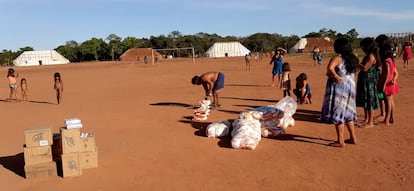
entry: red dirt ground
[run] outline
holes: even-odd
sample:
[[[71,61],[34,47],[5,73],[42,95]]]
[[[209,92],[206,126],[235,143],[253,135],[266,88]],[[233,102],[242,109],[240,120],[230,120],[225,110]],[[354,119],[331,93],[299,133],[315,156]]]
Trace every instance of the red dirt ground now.
[[[271,72],[266,59],[261,62],[253,60],[251,71],[245,71],[244,57],[215,59],[199,58],[194,65],[190,59],[167,62],[160,61],[156,66],[124,62],[88,63],[37,67],[15,68],[21,77],[28,78],[29,102],[5,103],[9,93],[6,76],[7,67],[0,68],[0,74],[4,75],[0,89],[1,124],[0,145],[0,184],[3,190],[35,191],[54,190],[66,191],[79,190],[109,191],[116,190],[235,190],[241,191],[262,190],[316,190],[320,191],[343,190],[414,190],[414,134],[412,109],[414,89],[410,84],[414,79],[414,70],[398,68],[401,74],[399,80],[400,94],[396,96],[395,124],[389,127],[378,125],[369,129],[356,129],[358,145],[346,145],[345,149],[326,146],[336,139],[334,126],[318,122],[326,80],[326,58],[322,67],[315,67],[310,54],[296,56],[286,56],[284,60],[291,63],[292,79],[302,72],[307,72],[313,95],[313,104],[300,105],[295,115],[296,125],[287,129],[287,135],[274,139],[262,139],[256,150],[231,149],[230,138],[207,138],[202,129],[212,122],[227,119],[235,119],[241,111],[274,103],[283,97],[280,89],[268,87],[271,82]],[[24,129],[37,126],[52,125],[55,133],[64,125],[64,118],[78,117],[84,122],[82,132],[94,132],[99,150],[99,167],[95,169],[86,169],[81,176],[64,178],[58,176],[26,180],[22,172],[23,160]],[[195,123],[188,119],[193,113],[193,108],[203,96],[202,87],[190,85],[191,76],[207,71],[222,71],[226,77],[226,87],[221,91],[221,109],[211,111],[208,121]],[[52,76],[55,71],[61,72],[65,85],[62,104],[56,105]],[[359,107],[358,125],[364,116]],[[402,60],[397,60],[398,65],[402,66]]]

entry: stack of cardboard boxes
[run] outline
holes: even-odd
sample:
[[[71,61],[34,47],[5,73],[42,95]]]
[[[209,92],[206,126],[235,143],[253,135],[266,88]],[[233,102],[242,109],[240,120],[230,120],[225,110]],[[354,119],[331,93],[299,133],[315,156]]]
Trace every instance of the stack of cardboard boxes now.
[[[94,168],[98,168],[98,153],[94,133],[81,133],[82,124],[79,118],[73,118],[69,119],[65,119],[65,127],[60,129],[60,133],[52,134],[52,127],[42,128],[33,128],[25,130],[26,145],[24,149],[25,167],[26,178],[30,178],[42,176],[56,176],[59,168],[60,175],[64,177],[78,176],[82,174],[82,169]]]
[[[52,135],[52,131],[51,127],[40,127],[38,128],[34,128],[26,129],[24,133],[25,133],[25,138],[24,155],[25,167],[24,165],[26,179],[29,179],[38,177],[57,176],[57,169],[56,162],[53,161],[52,156],[52,146],[53,142]]]
[[[63,177],[77,176],[81,175],[83,169],[94,168],[98,168],[98,153],[96,145],[95,136],[93,133],[81,133],[80,130],[83,126],[79,118],[72,118],[70,119],[65,119],[66,127],[60,129],[60,133],[54,136],[56,143],[54,155],[57,160],[61,161],[62,167]]]

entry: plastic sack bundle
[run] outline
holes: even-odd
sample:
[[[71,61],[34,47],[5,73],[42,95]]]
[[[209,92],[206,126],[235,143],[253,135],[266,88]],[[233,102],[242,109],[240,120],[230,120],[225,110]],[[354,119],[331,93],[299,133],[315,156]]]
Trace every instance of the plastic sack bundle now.
[[[261,133],[260,129],[261,125],[260,121],[255,119],[251,120],[236,119],[233,123],[233,129],[231,133],[232,137],[231,143],[233,148],[247,149],[254,150],[260,141],[261,139]]]
[[[225,120],[226,121],[221,121],[212,123],[208,125],[206,129],[206,133],[207,137],[220,137],[227,136],[229,133],[231,127],[231,123],[229,121]]]
[[[296,112],[297,104],[295,100],[288,96],[287,96],[282,99],[275,105],[270,105],[253,109],[256,111],[262,112],[264,116],[260,119],[261,125],[261,133],[263,137],[275,137],[282,134],[285,134],[285,131],[287,128],[295,125],[295,121],[292,116]]]
[[[254,111],[250,111],[242,112],[239,114],[239,119],[248,120],[259,120],[263,117],[263,113],[258,111],[252,110]]]
[[[274,106],[278,109],[283,111],[284,113],[284,117],[286,116],[291,117],[293,116],[297,109],[297,103],[294,99],[289,96],[287,96],[283,98]]]
[[[284,111],[284,114],[281,120],[280,121],[279,127],[281,127],[285,129],[289,127],[291,127],[295,125],[295,121],[292,116],[293,116],[297,109],[297,102],[292,98],[288,96],[287,96],[282,99],[276,104],[276,107],[281,110]]]

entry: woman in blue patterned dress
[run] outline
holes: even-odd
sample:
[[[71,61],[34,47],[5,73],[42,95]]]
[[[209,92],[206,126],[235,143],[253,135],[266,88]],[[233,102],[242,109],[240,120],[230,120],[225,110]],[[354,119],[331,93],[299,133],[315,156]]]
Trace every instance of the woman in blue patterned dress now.
[[[334,51],[338,54],[330,59],[327,69],[327,76],[328,76],[321,116],[322,122],[330,123],[335,125],[337,137],[337,142],[330,144],[330,146],[342,147],[345,146],[344,133],[344,127],[346,125],[350,134],[350,139],[348,142],[352,144],[356,144],[354,122],[357,118],[355,96],[356,98],[355,73],[359,62],[358,58],[354,55],[351,44],[347,38],[339,38],[334,43]]]

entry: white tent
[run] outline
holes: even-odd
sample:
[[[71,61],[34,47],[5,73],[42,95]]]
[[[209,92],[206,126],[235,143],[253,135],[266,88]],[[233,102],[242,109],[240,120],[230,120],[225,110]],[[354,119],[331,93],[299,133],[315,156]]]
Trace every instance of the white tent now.
[[[318,47],[322,52],[333,52],[333,43],[334,43],[330,38],[326,37],[313,37],[311,38],[302,38],[291,48],[290,48],[288,52],[291,53],[299,53],[312,52],[314,48],[314,47]]]
[[[305,48],[307,44],[307,40],[306,38],[302,38],[291,48],[290,48],[288,52],[291,53],[302,53]]]
[[[62,64],[66,64],[70,62],[70,61],[60,54],[54,50],[46,50],[44,51],[25,51],[14,60],[13,63],[16,66],[30,66],[47,65]]]
[[[206,55],[208,57],[214,57],[212,58],[219,57],[225,57],[244,56],[250,53],[250,51],[239,42],[216,42],[207,50]]]

